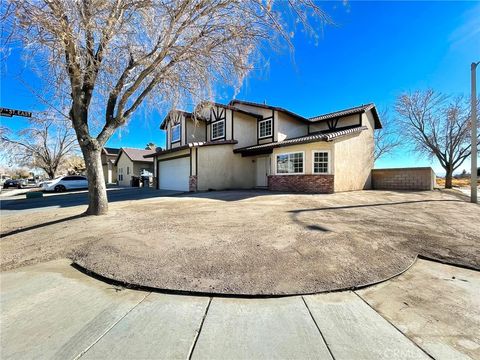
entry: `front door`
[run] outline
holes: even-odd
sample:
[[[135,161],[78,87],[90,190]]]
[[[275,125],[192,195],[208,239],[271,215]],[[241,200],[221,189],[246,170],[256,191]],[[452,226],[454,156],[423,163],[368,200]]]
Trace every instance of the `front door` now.
[[[259,187],[266,187],[267,185],[267,178],[269,167],[269,157],[258,157],[256,160],[256,186]]]

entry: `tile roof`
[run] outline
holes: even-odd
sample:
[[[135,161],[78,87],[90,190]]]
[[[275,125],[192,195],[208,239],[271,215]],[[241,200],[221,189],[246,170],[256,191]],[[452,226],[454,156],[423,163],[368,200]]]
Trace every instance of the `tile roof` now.
[[[364,105],[358,106],[346,109],[325,114],[324,114],[309,118],[310,122],[317,122],[337,118],[341,117],[365,112],[371,110],[373,114],[375,122],[375,128],[381,128],[381,124],[375,105],[372,103]]]
[[[325,141],[327,142],[332,141],[340,137],[369,129],[365,126],[358,126],[349,128],[339,129],[335,131],[323,132],[319,132],[296,138],[288,139],[283,141],[263,144],[255,145],[247,147],[242,148],[238,148],[233,151],[236,153],[240,153],[245,154],[259,152],[275,148],[320,141]]]
[[[134,148],[125,148],[121,147],[120,151],[125,153],[131,161],[144,162],[153,162],[153,158],[145,158],[144,156],[152,154],[156,152],[155,150],[149,150]],[[119,155],[116,162],[117,162],[120,157],[120,155]]]

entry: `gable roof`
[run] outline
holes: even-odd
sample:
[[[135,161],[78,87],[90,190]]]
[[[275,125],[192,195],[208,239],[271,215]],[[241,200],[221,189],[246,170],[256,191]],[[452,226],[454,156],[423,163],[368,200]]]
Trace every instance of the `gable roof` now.
[[[309,120],[300,115],[286,109],[280,107],[264,104],[247,101],[234,99],[230,101],[228,105],[230,105],[235,107],[235,104],[241,104],[253,106],[268,109],[279,111],[287,114],[298,119],[299,120],[303,122],[309,123]]]
[[[369,129],[365,126],[354,126],[352,127],[344,128],[331,131],[326,131],[318,132],[303,136],[284,140],[283,141],[267,143],[240,148],[234,149],[234,153],[240,153],[243,155],[255,155],[253,154],[269,151],[274,148],[282,147],[300,144],[322,141],[329,142],[341,137],[351,134],[363,131]]]
[[[374,104],[370,102],[369,104],[358,106],[337,111],[329,113],[316,116],[309,119],[312,122],[317,122],[337,118],[355,114],[364,113],[371,110],[374,118],[375,125],[375,129],[381,129],[382,127],[380,119],[378,113]]]
[[[170,110],[162,121],[160,125],[160,129],[163,130],[165,130],[167,121],[169,118],[172,112],[177,112],[182,114],[186,117],[191,117],[193,113],[178,109],[173,109],[171,110]]]
[[[120,150],[119,148],[104,147],[103,150],[106,154],[107,155],[118,155]]]
[[[149,150],[134,148],[127,148],[122,147],[120,150],[119,154],[115,162],[116,166],[123,152],[132,162],[153,162],[153,158],[144,158],[145,155],[149,155],[154,153],[157,151],[153,150]]]

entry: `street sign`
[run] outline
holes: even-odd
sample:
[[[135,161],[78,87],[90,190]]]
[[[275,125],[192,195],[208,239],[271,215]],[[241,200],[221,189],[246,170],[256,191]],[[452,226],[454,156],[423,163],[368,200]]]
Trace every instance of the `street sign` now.
[[[8,117],[17,116],[28,117],[32,117],[32,112],[25,111],[12,109],[4,108],[0,108],[0,115],[3,116]]]

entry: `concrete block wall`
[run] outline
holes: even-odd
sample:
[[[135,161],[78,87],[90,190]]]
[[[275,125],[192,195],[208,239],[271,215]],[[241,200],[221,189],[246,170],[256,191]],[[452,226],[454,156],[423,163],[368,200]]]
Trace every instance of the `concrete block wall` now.
[[[372,169],[372,188],[379,190],[433,190],[435,186],[436,178],[434,171],[431,167],[417,167],[413,168],[404,168],[382,169]]]

